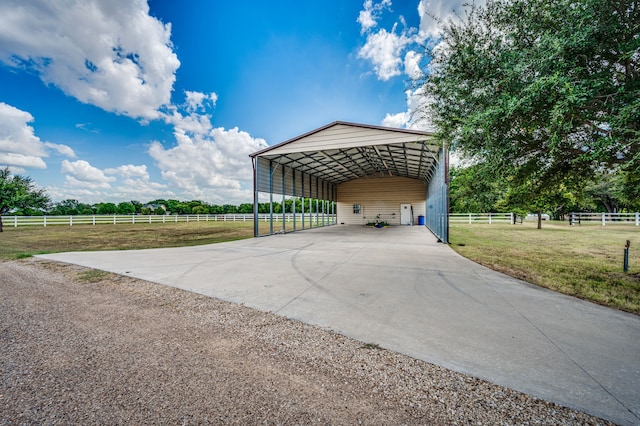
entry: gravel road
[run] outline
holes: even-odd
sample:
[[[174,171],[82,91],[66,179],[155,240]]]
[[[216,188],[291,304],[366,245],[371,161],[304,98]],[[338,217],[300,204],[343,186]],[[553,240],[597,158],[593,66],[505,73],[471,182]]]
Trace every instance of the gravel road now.
[[[238,305],[160,285],[77,266],[34,259],[0,263],[0,424],[403,424],[609,424],[601,420],[527,395],[345,337],[330,331]]]

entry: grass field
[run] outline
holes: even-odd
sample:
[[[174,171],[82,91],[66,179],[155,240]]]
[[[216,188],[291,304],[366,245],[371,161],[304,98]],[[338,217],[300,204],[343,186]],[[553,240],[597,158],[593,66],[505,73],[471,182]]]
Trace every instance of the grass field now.
[[[535,229],[535,223],[525,223],[521,225],[452,224],[450,233],[451,247],[462,255],[484,265],[532,283],[608,306],[640,314],[640,228],[632,226],[609,226],[587,225],[571,227],[564,223],[544,223],[542,231]],[[253,237],[253,222],[192,222],[192,223],[96,225],[5,228],[5,232],[0,233],[0,261],[20,258],[37,254],[67,251],[116,250],[186,246],[215,243]],[[629,275],[623,273],[623,251],[626,240],[631,240]],[[269,224],[260,224],[261,228]]]
[[[253,222],[191,222],[189,223],[145,224],[91,225],[67,226],[32,227],[4,228],[4,232],[0,234],[0,260],[14,259],[37,254],[70,251],[120,250],[201,245],[253,237]]]
[[[452,224],[450,230],[451,247],[462,255],[488,267],[538,285],[604,305],[640,314],[640,227],[625,225],[603,227],[598,225],[570,226],[566,223],[543,223],[543,229],[537,231],[536,223],[526,223],[517,225]],[[630,240],[629,274],[623,273],[623,261],[625,240]]]

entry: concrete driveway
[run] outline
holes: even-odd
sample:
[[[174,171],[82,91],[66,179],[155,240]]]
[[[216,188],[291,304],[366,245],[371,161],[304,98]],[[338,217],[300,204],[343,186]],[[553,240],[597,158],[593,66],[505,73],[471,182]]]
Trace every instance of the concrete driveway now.
[[[205,246],[129,251],[60,253],[40,257],[105,270],[187,290],[238,303],[335,330],[350,337],[465,373],[622,424],[640,424],[640,317],[610,309],[542,289],[485,268],[463,258],[447,246],[439,243],[425,227],[392,227],[384,229],[343,226],[333,226],[300,232]]]

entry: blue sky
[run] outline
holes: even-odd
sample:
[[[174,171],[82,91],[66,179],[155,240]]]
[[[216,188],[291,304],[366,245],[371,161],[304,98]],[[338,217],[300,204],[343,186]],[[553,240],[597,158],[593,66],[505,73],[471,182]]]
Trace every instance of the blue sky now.
[[[252,177],[249,153],[291,138],[337,120],[396,127],[420,128],[424,123],[409,120],[418,95],[409,89],[416,68],[426,66],[420,46],[437,35],[437,26],[429,14],[446,19],[462,1],[336,0],[272,1],[74,0],[1,0],[0,5],[0,167],[9,166],[13,172],[28,175],[56,201],[73,198],[86,203],[137,200],[143,202],[158,198],[198,199],[214,204],[251,202]]]

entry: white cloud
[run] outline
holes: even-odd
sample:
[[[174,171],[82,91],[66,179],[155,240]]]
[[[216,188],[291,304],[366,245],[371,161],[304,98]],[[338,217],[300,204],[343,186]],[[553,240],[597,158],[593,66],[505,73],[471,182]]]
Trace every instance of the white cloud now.
[[[429,103],[421,89],[414,90],[406,90],[407,107],[406,111],[394,114],[387,113],[381,124],[385,126],[427,131],[434,131],[435,129],[430,118],[428,110]]]
[[[424,38],[431,37],[439,37],[441,33],[441,23],[446,22],[449,18],[455,19],[457,13],[462,13],[465,5],[469,3],[468,0],[420,0],[418,7],[418,12],[420,16],[420,32]],[[479,6],[484,6],[487,0],[474,0],[474,3]]]
[[[23,171],[25,167],[26,168],[30,168],[45,169],[46,165],[42,158],[20,154],[0,152],[0,166],[19,166]]]
[[[251,190],[247,189],[251,182],[252,172],[248,155],[267,146],[263,139],[251,137],[248,133],[235,128],[228,130],[221,128],[212,129],[204,134],[189,133],[177,126],[175,133],[177,145],[166,150],[158,141],[152,143],[148,151],[161,170],[163,178],[173,186],[179,188],[186,197],[200,199],[215,203],[225,202],[246,202],[251,199]]]
[[[41,141],[35,134],[34,129],[28,124],[34,121],[34,117],[29,113],[0,101],[0,166],[20,167],[22,171],[26,168],[46,169],[46,164],[44,158],[48,157],[51,150],[68,157],[74,158],[75,154],[71,148],[65,145],[55,144]]]
[[[373,63],[375,71],[379,79],[385,81],[395,76],[402,74],[400,67],[402,63],[400,55],[407,45],[414,40],[405,33],[399,35],[395,33],[396,25],[393,26],[392,32],[388,32],[384,29],[368,35],[366,43],[358,52],[358,57],[368,59]]]
[[[106,176],[103,171],[93,166],[88,162],[84,160],[79,160],[72,162],[63,159],[61,166],[61,171],[66,174],[65,181],[67,185],[91,188],[112,188],[109,182],[113,182],[116,178],[112,177]]]
[[[46,147],[56,151],[60,154],[71,158],[76,158],[76,155],[72,148],[66,145],[61,144],[57,144],[49,142],[45,142],[44,145]]]
[[[410,78],[414,80],[420,77],[422,73],[420,66],[420,62],[422,59],[423,55],[414,51],[408,51],[405,56],[404,63],[404,68],[405,72]]]
[[[186,108],[187,112],[193,112],[198,110],[207,106],[209,106],[205,104],[209,104],[214,107],[218,98],[217,94],[213,92],[209,94],[204,93],[195,91],[185,91],[186,103]]]
[[[108,111],[146,120],[160,118],[159,108],[170,104],[171,93],[175,79],[175,73],[180,64],[170,41],[171,27],[150,16],[147,0],[118,0],[100,1],[62,0],[58,1],[40,0],[5,0],[0,3],[0,60],[10,66],[35,70],[45,83],[54,85],[82,102],[94,105]]]
[[[129,164],[101,170],[93,166],[85,160],[80,160],[75,162],[63,161],[62,172],[67,174],[63,187],[51,186],[45,188],[54,200],[77,199],[86,203],[109,202],[117,203],[130,200],[136,200],[144,202],[159,198],[176,198],[176,193],[167,188],[167,185],[151,181],[146,165],[135,165]]]
[[[147,180],[149,179],[149,175],[146,165],[141,165],[137,166],[129,164],[130,165],[122,165],[116,168],[108,168],[104,170],[104,173],[114,175],[112,174],[116,174],[126,178],[141,178]]]
[[[374,4],[372,0],[365,0],[364,5],[363,3],[364,10],[360,11],[357,21],[361,26],[361,34],[368,32],[372,28],[377,27],[377,21],[381,14],[384,9],[390,9],[391,5],[391,0],[383,0],[379,3]]]
[[[391,32],[381,29],[376,33],[369,33],[365,46],[360,50],[358,56],[372,61],[376,73],[379,79],[386,80],[403,73],[413,80],[418,79],[421,75],[423,55],[414,50],[417,45],[428,43],[436,49],[443,47],[439,39],[441,32],[441,25],[451,19],[456,19],[456,13],[463,11],[467,0],[436,0],[432,1],[420,0],[417,10],[420,17],[420,29],[405,28],[400,36],[395,33],[397,23]],[[381,124],[386,126],[433,131],[434,127],[429,114],[430,103],[420,89],[410,89],[405,92],[407,97],[407,107],[406,111],[395,113],[387,113]],[[475,0],[476,5],[484,6],[485,0]],[[403,61],[400,56],[406,50]]]
[[[407,111],[394,114],[387,113],[385,117],[381,122],[382,126],[398,128],[405,128],[410,120],[410,113]]]

